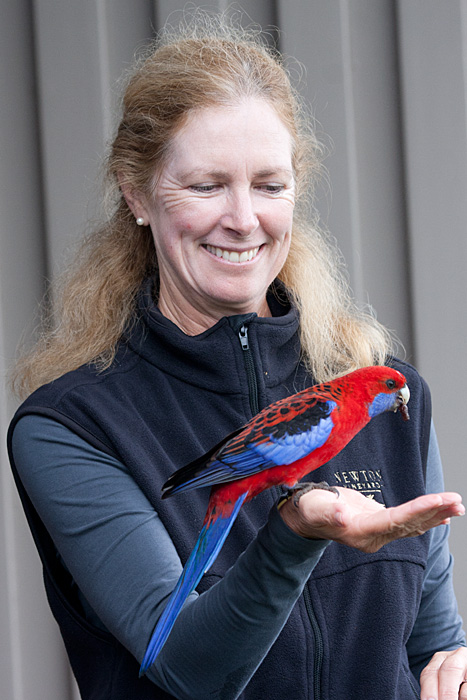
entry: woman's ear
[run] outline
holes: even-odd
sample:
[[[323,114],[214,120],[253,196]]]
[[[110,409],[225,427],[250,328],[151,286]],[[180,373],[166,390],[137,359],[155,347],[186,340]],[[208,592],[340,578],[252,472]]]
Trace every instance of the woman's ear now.
[[[149,219],[144,200],[140,193],[131,187],[127,181],[126,183],[120,175],[118,178],[120,188],[127,204],[134,216],[138,224],[147,226],[149,223]]]

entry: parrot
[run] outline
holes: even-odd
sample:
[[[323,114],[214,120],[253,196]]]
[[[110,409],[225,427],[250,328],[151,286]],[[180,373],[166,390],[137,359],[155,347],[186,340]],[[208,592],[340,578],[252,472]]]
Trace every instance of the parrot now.
[[[298,483],[304,476],[317,469],[339,453],[370,420],[384,411],[400,411],[404,420],[409,420],[407,405],[410,395],[405,377],[395,369],[387,366],[371,366],[357,369],[325,383],[317,384],[267,406],[242,427],[230,434],[208,452],[172,474],[162,488],[162,498],[197,488],[210,486],[211,490],[205,517],[198,539],[150,639],[140,669],[140,677],[153,664],[166,641],[185,600],[198,584],[201,578],[214,562],[243,504],[264,490],[274,486],[285,487],[297,506],[299,497],[312,488],[325,488],[340,493],[325,483]]]

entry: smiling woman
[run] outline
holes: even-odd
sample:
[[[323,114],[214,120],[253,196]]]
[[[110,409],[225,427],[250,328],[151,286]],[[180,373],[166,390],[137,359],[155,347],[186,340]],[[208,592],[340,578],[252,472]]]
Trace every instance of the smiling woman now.
[[[147,197],[124,186],[124,194],[135,217],[140,217],[150,226],[154,239],[159,271],[159,309],[189,335],[196,335],[208,329],[222,317],[235,314],[256,313],[260,316],[271,316],[265,296],[272,281],[279,275],[289,252],[293,223],[295,184],[292,167],[291,136],[273,108],[263,100],[249,98],[234,107],[213,107],[197,110],[189,115],[183,127],[172,139],[170,157],[158,173],[153,191]]]
[[[89,236],[53,296],[56,307],[37,346],[17,363],[15,379],[23,394],[35,389],[16,413],[9,430],[9,453],[17,485],[42,561],[49,600],[63,636],[83,700],[230,699],[342,697],[388,700],[417,697],[419,671],[426,665],[424,691],[436,696],[433,683],[456,693],[467,669],[465,642],[451,584],[451,566],[445,526],[450,517],[464,514],[459,494],[442,493],[440,461],[431,421],[429,389],[413,367],[390,356],[389,334],[370,314],[361,312],[349,296],[336,252],[321,234],[311,205],[321,150],[305,120],[281,58],[263,46],[259,36],[198,16],[194,25],[164,35],[129,77],[123,99],[122,114],[108,157],[108,178],[115,205],[108,219]],[[165,615],[202,524],[208,495],[203,488],[164,499],[160,488],[184,464],[196,470],[217,452],[215,446],[262,411],[257,440],[269,441],[268,424],[292,421],[284,464],[272,463],[279,486],[294,480],[280,471],[298,460],[303,431],[327,440],[337,427],[346,432],[356,412],[339,409],[349,379],[335,382],[333,400],[294,420],[301,404],[289,396],[358,367],[387,363],[401,371],[410,387],[411,422],[394,415],[379,416],[319,472],[335,488],[347,474],[378,474],[377,501],[349,488],[311,489],[298,499],[279,499],[275,489],[260,492],[242,509],[247,494],[240,495],[234,509],[236,520],[221,550],[214,544],[215,564],[188,596],[157,659],[138,670],[157,621]],[[212,520],[229,532],[231,500],[213,502]],[[359,408],[366,421],[377,405],[369,402]],[[278,462],[285,453],[272,447]]]

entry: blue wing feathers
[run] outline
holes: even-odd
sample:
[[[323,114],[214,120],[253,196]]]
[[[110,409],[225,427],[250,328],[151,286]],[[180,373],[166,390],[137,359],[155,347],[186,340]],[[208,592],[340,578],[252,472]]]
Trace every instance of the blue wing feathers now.
[[[291,464],[296,461],[306,456],[325,443],[331,432],[334,424],[331,413],[327,418],[323,418],[316,426],[312,426],[306,431],[294,434],[286,434],[284,437],[278,438],[271,436],[267,442],[253,445],[252,448],[265,458],[275,463],[274,466]]]
[[[208,525],[204,525],[196,544],[170,597],[167,605],[157,623],[145,653],[140,669],[140,676],[144,674],[153,663],[163,646],[188,595],[195,589],[203,575],[216,559],[246,497],[246,493],[241,495],[234,505],[232,512],[226,517],[219,516]]]

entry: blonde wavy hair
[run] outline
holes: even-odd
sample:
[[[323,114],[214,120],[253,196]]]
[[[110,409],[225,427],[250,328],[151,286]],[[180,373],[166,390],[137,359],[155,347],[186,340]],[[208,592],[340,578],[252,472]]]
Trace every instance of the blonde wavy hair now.
[[[34,348],[19,359],[14,370],[13,384],[18,394],[23,395],[83,364],[93,362],[103,369],[111,364],[120,338],[135,315],[136,295],[145,277],[157,274],[157,257],[150,228],[138,226],[122,194],[121,186],[150,195],[157,172],[163,169],[174,135],[192,110],[222,105],[232,105],[247,97],[261,98],[271,105],[291,134],[293,143],[293,164],[297,190],[297,200],[290,253],[280,275],[292,302],[300,311],[303,359],[317,381],[324,381],[356,367],[384,362],[391,348],[390,336],[370,313],[360,310],[352,299],[338,251],[319,229],[313,206],[314,186],[321,170],[321,148],[315,137],[307,114],[294,90],[282,57],[267,46],[259,31],[238,29],[222,20],[197,14],[195,21],[175,30],[167,29],[144,58],[139,61],[127,82],[124,93],[121,119],[107,159],[107,185],[113,208],[104,223],[84,239],[79,251],[53,290],[54,310],[44,321],[45,328]]]

